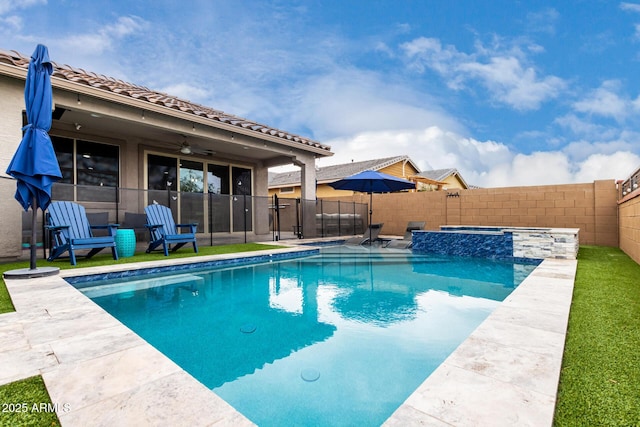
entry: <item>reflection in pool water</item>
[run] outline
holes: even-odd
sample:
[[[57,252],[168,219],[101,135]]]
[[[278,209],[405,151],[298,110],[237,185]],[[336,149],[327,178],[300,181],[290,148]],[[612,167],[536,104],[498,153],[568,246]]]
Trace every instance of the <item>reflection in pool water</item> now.
[[[196,269],[172,275],[98,284],[82,290],[96,302],[259,425],[380,425],[536,266],[478,259],[436,257],[381,249],[337,247],[323,249],[320,255],[279,262],[269,262],[250,266],[202,271]]]

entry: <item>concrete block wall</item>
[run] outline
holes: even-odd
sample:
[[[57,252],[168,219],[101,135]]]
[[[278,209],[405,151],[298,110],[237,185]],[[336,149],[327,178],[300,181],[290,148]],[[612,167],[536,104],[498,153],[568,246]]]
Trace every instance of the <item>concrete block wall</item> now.
[[[640,190],[635,191],[620,201],[619,208],[620,244],[620,248],[628,255],[637,262],[640,263]]]
[[[616,196],[617,192],[614,179],[590,183],[540,186],[528,186],[496,188],[405,193],[373,194],[373,222],[384,222],[383,235],[403,235],[408,221],[426,221],[425,230],[439,230],[442,225],[455,225],[522,227],[575,228],[579,229],[580,243],[589,245],[618,246],[618,225]],[[361,203],[368,203],[369,195],[356,195],[342,200],[354,200]]]

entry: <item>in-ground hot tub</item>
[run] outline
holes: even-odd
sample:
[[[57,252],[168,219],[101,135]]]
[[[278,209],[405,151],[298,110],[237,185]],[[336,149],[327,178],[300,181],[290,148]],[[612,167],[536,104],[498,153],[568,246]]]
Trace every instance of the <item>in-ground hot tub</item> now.
[[[440,231],[430,231],[422,230],[413,232],[413,251],[432,253],[447,255],[476,256],[504,259],[543,259],[547,258],[566,259],[575,259],[579,248],[579,228],[549,228],[473,226],[441,226]]]

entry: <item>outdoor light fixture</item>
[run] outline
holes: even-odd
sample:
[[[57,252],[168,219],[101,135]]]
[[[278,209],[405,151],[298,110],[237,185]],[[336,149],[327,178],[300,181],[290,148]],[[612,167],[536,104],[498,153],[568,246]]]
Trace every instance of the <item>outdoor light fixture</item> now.
[[[82,125],[78,123],[74,123],[74,126],[77,132],[78,131],[81,129]]]
[[[144,120],[145,120],[145,113],[143,109],[141,116],[141,119]]]
[[[77,94],[77,104],[80,105],[81,105],[81,102],[79,94]]]
[[[192,153],[192,149],[191,148],[187,142],[184,142],[181,147],[180,150],[181,153],[187,155]]]

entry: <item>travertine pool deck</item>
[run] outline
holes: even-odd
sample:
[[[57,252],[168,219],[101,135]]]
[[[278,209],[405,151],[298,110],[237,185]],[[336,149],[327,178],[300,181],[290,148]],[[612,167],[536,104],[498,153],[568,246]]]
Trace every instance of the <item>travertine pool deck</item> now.
[[[0,385],[35,375],[42,375],[63,426],[163,425],[232,426],[254,425],[249,420],[65,281],[64,277],[231,258],[303,249],[289,249],[193,258],[169,259],[158,262],[129,264],[87,269],[62,270],[59,276],[5,281],[17,312],[0,314]],[[551,426],[552,422],[577,261],[549,259],[544,261],[401,406],[384,424],[390,426],[424,425],[437,426]]]

